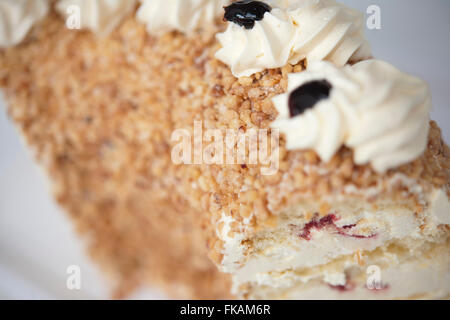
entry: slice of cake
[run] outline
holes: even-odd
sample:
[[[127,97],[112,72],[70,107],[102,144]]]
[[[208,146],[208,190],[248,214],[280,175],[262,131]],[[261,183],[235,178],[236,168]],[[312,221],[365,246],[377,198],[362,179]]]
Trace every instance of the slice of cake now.
[[[449,149],[442,140],[437,124],[429,121],[430,95],[428,87],[420,80],[407,75],[384,62],[371,59],[370,47],[364,37],[363,15],[333,0],[218,1],[206,0],[162,0],[124,1],[76,0],[40,1],[43,10],[29,10],[34,0],[0,2],[0,13],[19,12],[17,20],[0,20],[0,84],[8,104],[8,112],[53,183],[56,201],[68,212],[93,257],[115,285],[114,297],[125,297],[139,286],[158,285],[175,298],[382,298],[442,298],[449,295]],[[19,25],[24,31],[20,33],[1,30],[18,30]]]
[[[234,292],[242,297],[259,299],[350,298],[405,298],[413,296],[440,298],[447,296],[450,289],[449,213],[448,186],[449,150],[441,140],[439,130],[434,122],[429,129],[428,113],[431,106],[429,90],[424,82],[401,72],[385,62],[369,60],[339,69],[327,62],[312,62],[307,71],[289,74],[287,92],[274,97],[273,101],[279,115],[271,125],[285,134],[287,150],[311,149],[316,151],[287,154],[288,165],[277,182],[270,186],[266,183],[261,189],[239,192],[239,199],[245,203],[264,199],[267,209],[275,216],[269,225],[260,224],[258,211],[251,212],[251,219],[234,214],[232,209],[223,210],[217,233],[222,242],[224,256],[219,260],[222,270],[233,274]]]

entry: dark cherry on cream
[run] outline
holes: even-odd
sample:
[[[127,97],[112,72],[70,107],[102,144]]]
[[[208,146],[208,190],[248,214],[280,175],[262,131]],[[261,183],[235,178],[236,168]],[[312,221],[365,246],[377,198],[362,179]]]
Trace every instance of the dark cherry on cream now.
[[[271,6],[261,1],[239,1],[235,2],[228,6],[224,8],[225,12],[224,19],[231,22],[235,23],[248,29],[252,29],[254,27],[255,21],[259,21],[263,19],[265,13],[272,10]]]
[[[289,97],[288,104],[291,118],[303,113],[307,110],[314,107],[320,100],[325,99],[329,97],[332,86],[327,80],[314,80],[316,81],[311,81],[304,84],[299,87],[292,92]]]

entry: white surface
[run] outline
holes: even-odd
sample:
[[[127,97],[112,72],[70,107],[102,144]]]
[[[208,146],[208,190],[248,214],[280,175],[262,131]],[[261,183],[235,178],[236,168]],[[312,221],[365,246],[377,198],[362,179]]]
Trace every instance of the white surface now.
[[[72,227],[67,221],[65,216],[51,199],[46,179],[43,173],[32,161],[28,153],[21,144],[19,137],[11,123],[7,121],[3,111],[0,118],[0,143],[2,154],[0,161],[0,298],[98,298],[106,296],[105,286],[100,282],[100,278],[83,253],[81,242],[76,239]],[[66,268],[71,265],[79,265],[81,269],[81,291],[71,291],[66,288]]]
[[[7,118],[4,106],[0,101],[0,298],[63,298],[107,298],[107,288],[98,271],[83,254],[82,246],[65,216],[54,204],[49,193],[44,179],[21,144],[18,135]],[[450,27],[450,0],[348,0],[343,2],[364,11],[371,4],[380,5],[382,12],[382,29],[367,32],[375,57],[389,61],[403,70],[423,78],[429,82],[433,93],[434,108],[432,115],[443,129],[445,140],[450,143],[450,61],[450,43],[447,38]],[[82,274],[82,288],[79,292],[66,289],[66,270],[69,265],[80,265]],[[161,296],[153,292],[143,292],[137,297],[157,298]]]

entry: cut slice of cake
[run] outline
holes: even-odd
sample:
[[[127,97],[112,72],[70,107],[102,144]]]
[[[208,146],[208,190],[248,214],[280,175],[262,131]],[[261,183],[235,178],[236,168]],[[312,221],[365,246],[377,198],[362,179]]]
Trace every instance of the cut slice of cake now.
[[[57,201],[66,210],[89,247],[90,253],[115,283],[115,297],[124,297],[139,286],[156,285],[178,298],[370,298],[441,298],[449,295],[449,187],[450,151],[442,140],[439,127],[427,117],[430,105],[428,87],[421,81],[399,71],[386,63],[371,59],[370,49],[363,35],[362,15],[332,0],[240,1],[218,11],[227,1],[201,0],[173,0],[173,10],[166,13],[165,0],[136,1],[136,8],[122,10],[123,0],[42,1],[50,8],[47,17],[33,16],[34,28],[29,27],[18,45],[2,45],[0,52],[0,82],[11,117],[51,179]],[[90,15],[80,30],[69,30],[66,21],[75,17],[68,10],[71,4]],[[249,138],[241,151],[239,140],[224,141],[225,148],[207,148],[229,132]],[[174,155],[181,142],[177,137],[195,137],[186,143],[192,155],[176,162]],[[258,162],[251,157],[252,132],[262,133],[262,141],[270,141],[268,151],[257,135]],[[117,18],[102,24],[104,11]],[[224,161],[227,153],[238,156],[230,162]],[[86,10],[93,2],[97,10]],[[167,14],[171,19],[155,19]]]
[[[233,292],[240,297],[259,299],[366,299],[406,298],[413,297],[444,298],[449,295],[449,223],[448,179],[441,174],[449,169],[449,149],[441,140],[439,128],[432,122],[428,144],[428,148],[424,156],[405,166],[381,175],[366,166],[356,166],[352,160],[352,152],[345,148],[339,151],[328,164],[322,163],[314,153],[297,153],[288,156],[289,169],[283,172],[278,182],[257,191],[244,190],[238,193],[237,205],[233,203],[222,207],[218,221],[217,235],[220,239],[220,257],[218,261],[220,269],[233,275]],[[260,202],[267,203],[264,207],[252,207],[250,216],[241,214],[239,208]]]

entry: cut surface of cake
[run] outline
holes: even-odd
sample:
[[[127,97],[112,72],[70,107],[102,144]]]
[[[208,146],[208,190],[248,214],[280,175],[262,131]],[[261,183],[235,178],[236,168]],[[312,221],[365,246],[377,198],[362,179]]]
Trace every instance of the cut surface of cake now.
[[[436,144],[430,141],[438,150],[427,150],[429,159],[407,169],[384,176],[371,176],[358,170],[343,175],[334,172],[344,170],[348,154],[342,158],[333,160],[336,164],[332,167],[312,163],[298,155],[295,160],[297,168],[283,177],[282,182],[268,191],[268,207],[277,212],[275,224],[262,227],[245,223],[243,218],[225,212],[218,229],[218,235],[223,242],[224,255],[221,261],[222,270],[233,274],[234,292],[241,297],[261,299],[354,298],[405,298],[424,295],[430,298],[442,298],[448,296],[449,284],[448,216],[449,206],[446,186],[435,186],[433,174],[427,179],[410,174],[416,171],[421,171],[443,153],[448,153],[440,142]],[[443,158],[435,164],[437,169],[448,166],[448,159]],[[438,128],[432,123],[431,134],[439,136]],[[370,281],[375,281],[377,287],[373,289]],[[315,191],[305,194],[303,188]],[[303,173],[301,169],[307,168],[308,173]],[[332,193],[328,185],[334,185]]]
[[[383,61],[372,59],[361,14],[333,0],[221,1],[207,0],[171,1],[143,0],[124,6],[124,1],[41,1],[48,6],[38,16],[22,2],[8,2],[0,10],[19,10],[35,26],[22,24],[27,32],[3,35],[20,21],[0,21],[11,26],[0,29],[0,82],[10,115],[38,161],[48,172],[57,202],[68,212],[81,236],[86,240],[91,254],[115,284],[114,297],[123,298],[140,286],[157,285],[176,298],[342,299],[445,298],[450,295],[450,211],[449,196],[450,150],[442,139],[439,126],[428,118],[431,102],[428,85]],[[265,133],[270,145],[265,161],[251,161],[251,132]],[[174,161],[174,151],[180,144],[174,131],[195,137],[200,130],[200,141],[188,140],[189,161]],[[237,139],[216,150],[215,143],[229,131],[245,136],[242,150]],[[82,14],[81,30],[70,30],[71,6],[78,6]],[[227,164],[225,154],[239,155],[241,150],[244,156]],[[257,152],[266,147],[258,138]],[[204,148],[196,160],[197,147]],[[206,137],[212,129],[217,135]],[[102,12],[115,19],[106,19]]]

